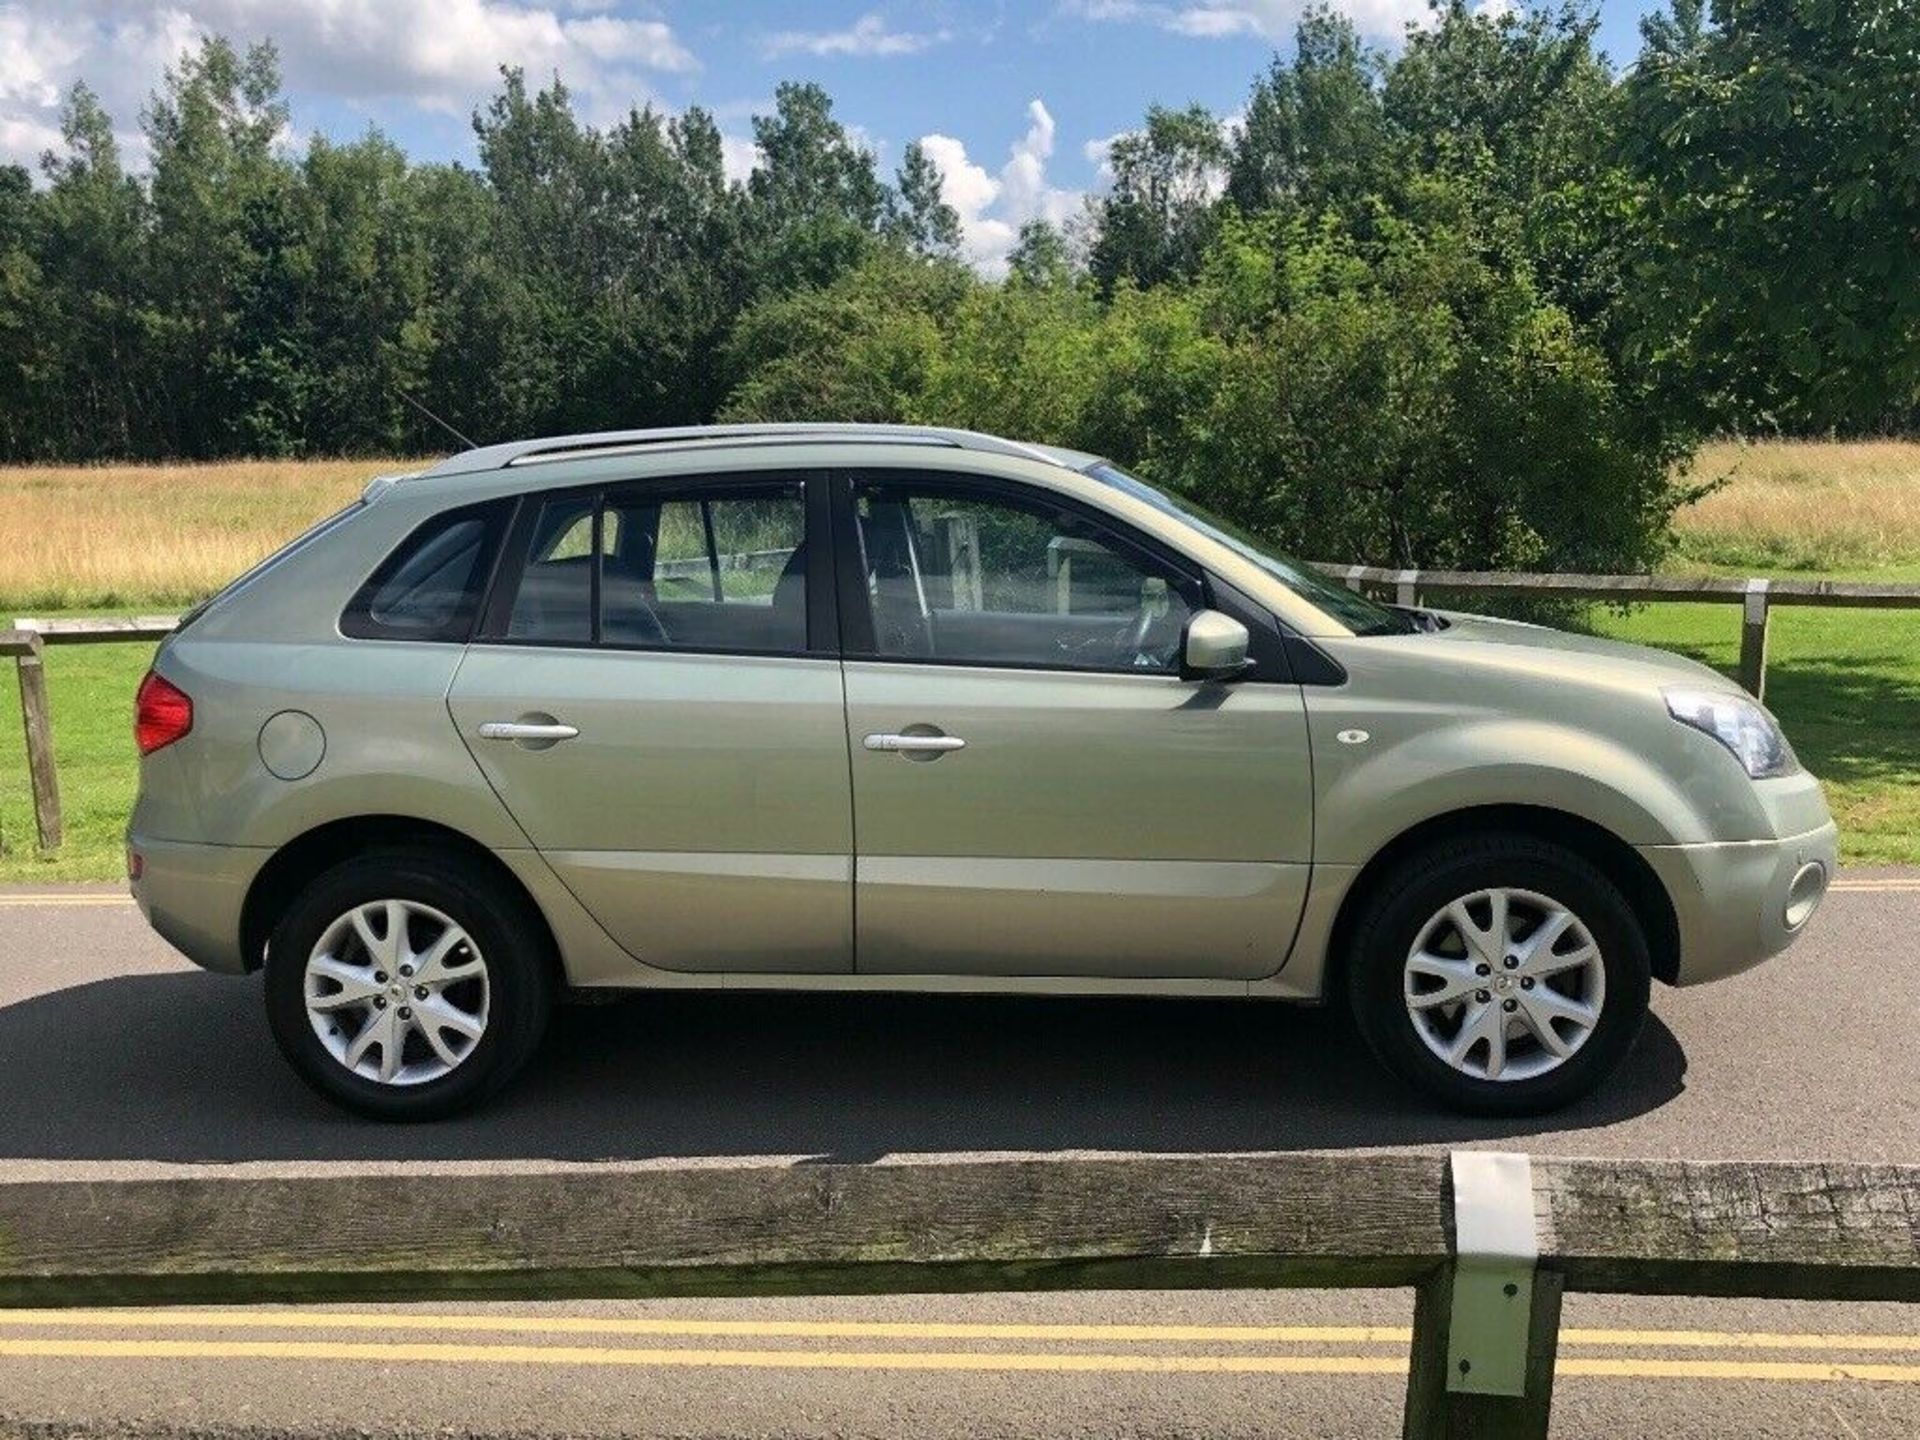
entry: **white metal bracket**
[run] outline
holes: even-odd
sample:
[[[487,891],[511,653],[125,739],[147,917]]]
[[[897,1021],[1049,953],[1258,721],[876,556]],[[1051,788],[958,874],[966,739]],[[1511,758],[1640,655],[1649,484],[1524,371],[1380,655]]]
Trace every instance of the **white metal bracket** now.
[[[1448,1389],[1455,1392],[1510,1396],[1524,1395],[1532,1293],[1538,1250],[1530,1160],[1525,1154],[1462,1150],[1450,1155],[1455,1215],[1455,1258],[1449,1330]]]

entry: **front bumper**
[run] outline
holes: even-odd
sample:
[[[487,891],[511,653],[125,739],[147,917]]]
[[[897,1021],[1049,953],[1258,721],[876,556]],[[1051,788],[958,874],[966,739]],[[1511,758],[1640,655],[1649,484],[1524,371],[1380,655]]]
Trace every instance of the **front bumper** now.
[[[153,929],[191,961],[211,971],[241,975],[248,968],[241,941],[241,915],[251,882],[273,852],[263,849],[156,840],[129,833],[128,854],[140,856],[140,877],[129,882],[133,897]]]
[[[1837,827],[1831,822],[1805,833],[1774,840],[1639,847],[1639,851],[1662,882],[1673,903],[1678,924],[1679,951],[1675,984],[1692,985],[1724,978],[1752,968],[1786,949],[1805,929],[1837,871]]]

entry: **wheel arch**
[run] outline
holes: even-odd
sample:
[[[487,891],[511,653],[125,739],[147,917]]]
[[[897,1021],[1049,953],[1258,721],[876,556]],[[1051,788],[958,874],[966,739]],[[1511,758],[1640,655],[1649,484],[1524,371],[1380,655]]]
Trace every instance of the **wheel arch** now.
[[[261,968],[269,935],[289,904],[315,875],[370,848],[407,846],[454,854],[487,872],[536,921],[547,942],[547,960],[557,984],[566,982],[558,957],[557,937],[549,918],[518,876],[483,844],[444,824],[398,815],[372,814],[339,818],[310,829],[279,848],[253,878],[242,906],[240,928],[241,959],[249,972]]]
[[[1348,961],[1353,932],[1371,899],[1395,868],[1408,856],[1441,843],[1470,836],[1495,833],[1524,835],[1558,844],[1582,856],[1618,885],[1645,931],[1655,978],[1670,985],[1677,979],[1680,946],[1678,916],[1668,891],[1636,848],[1596,822],[1560,809],[1516,804],[1499,804],[1459,809],[1425,819],[1391,839],[1366,862],[1344,894],[1328,937],[1326,977],[1322,993],[1333,994]]]

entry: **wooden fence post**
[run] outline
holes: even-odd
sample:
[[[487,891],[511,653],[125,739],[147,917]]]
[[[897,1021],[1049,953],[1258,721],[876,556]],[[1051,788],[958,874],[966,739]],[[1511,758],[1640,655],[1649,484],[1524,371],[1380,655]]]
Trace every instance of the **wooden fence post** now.
[[[56,850],[62,842],[62,821],[45,679],[41,636],[31,631],[14,631],[7,634],[0,653],[12,653],[16,660],[27,760],[34,805],[38,844],[43,851]]]
[[[1451,1156],[1444,1188],[1453,1218],[1450,1240],[1453,1260],[1418,1282],[1404,1417],[1404,1440],[1547,1440],[1564,1278],[1539,1268],[1539,1220],[1531,1163],[1527,1155],[1457,1151]]]
[[[1519,1398],[1448,1391],[1448,1360],[1455,1267],[1450,1264],[1416,1287],[1413,1335],[1404,1416],[1404,1440],[1547,1440],[1564,1283],[1553,1271],[1535,1271],[1528,1325],[1525,1394]]]
[[[1744,599],[1739,679],[1742,686],[1758,700],[1764,701],[1769,620],[1770,616],[1769,596],[1770,580],[1763,578],[1754,578],[1747,581]]]

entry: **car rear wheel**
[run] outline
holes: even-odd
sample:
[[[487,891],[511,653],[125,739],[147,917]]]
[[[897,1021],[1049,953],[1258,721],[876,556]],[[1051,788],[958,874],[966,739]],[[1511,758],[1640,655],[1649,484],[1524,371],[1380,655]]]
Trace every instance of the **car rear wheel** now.
[[[1381,1061],[1416,1088],[1457,1109],[1490,1114],[1527,1114],[1556,1108],[1592,1091],[1625,1058],[1645,1018],[1650,990],[1650,964],[1645,932],[1619,888],[1583,856],[1549,842],[1524,835],[1489,835],[1436,847],[1409,858],[1372,889],[1354,933],[1347,967],[1348,997],[1358,1026]]]
[[[271,935],[266,962],[266,1000],[271,1029],[283,1053],[305,1080],[330,1099],[375,1119],[435,1119],[471,1106],[500,1088],[531,1058],[545,1027],[553,996],[547,938],[537,920],[476,865],[421,850],[393,849],[360,855],[320,875],[291,905]]]

